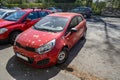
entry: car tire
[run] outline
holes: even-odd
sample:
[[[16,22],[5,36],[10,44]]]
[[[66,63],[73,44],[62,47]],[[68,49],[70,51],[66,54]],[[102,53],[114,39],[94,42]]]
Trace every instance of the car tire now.
[[[12,32],[10,35],[9,40],[10,44],[12,44],[13,45],[16,38],[20,33],[21,32],[15,31],[17,32]]]
[[[57,63],[58,65],[63,63],[67,60],[68,56],[68,48],[63,48],[60,52],[57,58]]]

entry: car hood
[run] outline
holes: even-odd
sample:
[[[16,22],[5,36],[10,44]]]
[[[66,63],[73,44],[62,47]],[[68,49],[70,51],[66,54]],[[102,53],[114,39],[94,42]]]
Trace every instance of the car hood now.
[[[4,19],[0,19],[0,28],[9,26],[15,24],[15,22],[3,20]]]
[[[30,29],[27,30],[20,34],[16,41],[23,46],[29,46],[27,47],[37,48],[45,44],[54,39],[55,39],[60,36],[60,32],[58,33],[49,32],[41,31],[30,28]]]

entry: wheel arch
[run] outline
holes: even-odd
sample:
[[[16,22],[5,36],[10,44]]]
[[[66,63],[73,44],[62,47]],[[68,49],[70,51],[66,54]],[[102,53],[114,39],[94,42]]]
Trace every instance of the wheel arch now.
[[[12,30],[9,35],[9,38],[11,34],[15,32],[24,32],[22,30],[18,29],[14,30]]]
[[[15,41],[15,38],[13,38],[13,34],[14,36],[16,32],[17,33],[19,34],[23,31],[16,29],[18,30],[15,30],[11,31],[8,38],[9,42],[9,43],[13,45],[15,43],[12,41]]]
[[[68,45],[64,45],[61,49],[62,50],[66,48],[69,52],[69,48]]]

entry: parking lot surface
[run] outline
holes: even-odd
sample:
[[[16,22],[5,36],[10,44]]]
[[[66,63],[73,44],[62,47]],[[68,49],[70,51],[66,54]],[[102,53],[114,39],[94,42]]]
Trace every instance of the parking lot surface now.
[[[63,65],[48,67],[50,68],[40,69],[36,69],[22,63],[16,60],[15,56],[11,45],[0,45],[0,80],[120,80],[120,36],[120,18],[113,18],[107,17],[93,16],[92,18],[88,19],[87,20],[87,25],[88,29],[87,31],[86,40],[79,40],[79,42],[70,50],[70,54],[68,60]]]

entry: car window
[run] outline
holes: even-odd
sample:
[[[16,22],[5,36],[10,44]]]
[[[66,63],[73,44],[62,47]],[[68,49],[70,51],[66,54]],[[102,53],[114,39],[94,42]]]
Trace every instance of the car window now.
[[[50,13],[45,11],[40,11],[39,14],[40,18],[43,17],[44,17]]]
[[[84,19],[80,16],[76,17],[78,18],[78,24]]]
[[[53,8],[48,8],[48,10],[53,10]]]
[[[71,20],[70,27],[71,28],[72,28],[76,26],[77,25],[78,25],[77,17],[75,17]]]
[[[60,9],[58,7],[54,7],[56,9]]]
[[[8,16],[14,12],[10,12],[6,14],[5,15],[2,19],[6,18]]]
[[[14,12],[13,14],[11,14],[5,18],[3,19],[10,21],[15,21],[19,20],[22,16],[26,14],[26,12],[22,11],[18,11]]]
[[[26,17],[32,20],[39,18],[38,17],[38,13],[36,12],[33,12],[29,13],[30,14]]]
[[[80,9],[77,8],[73,9],[73,11],[80,11],[78,10]]]

